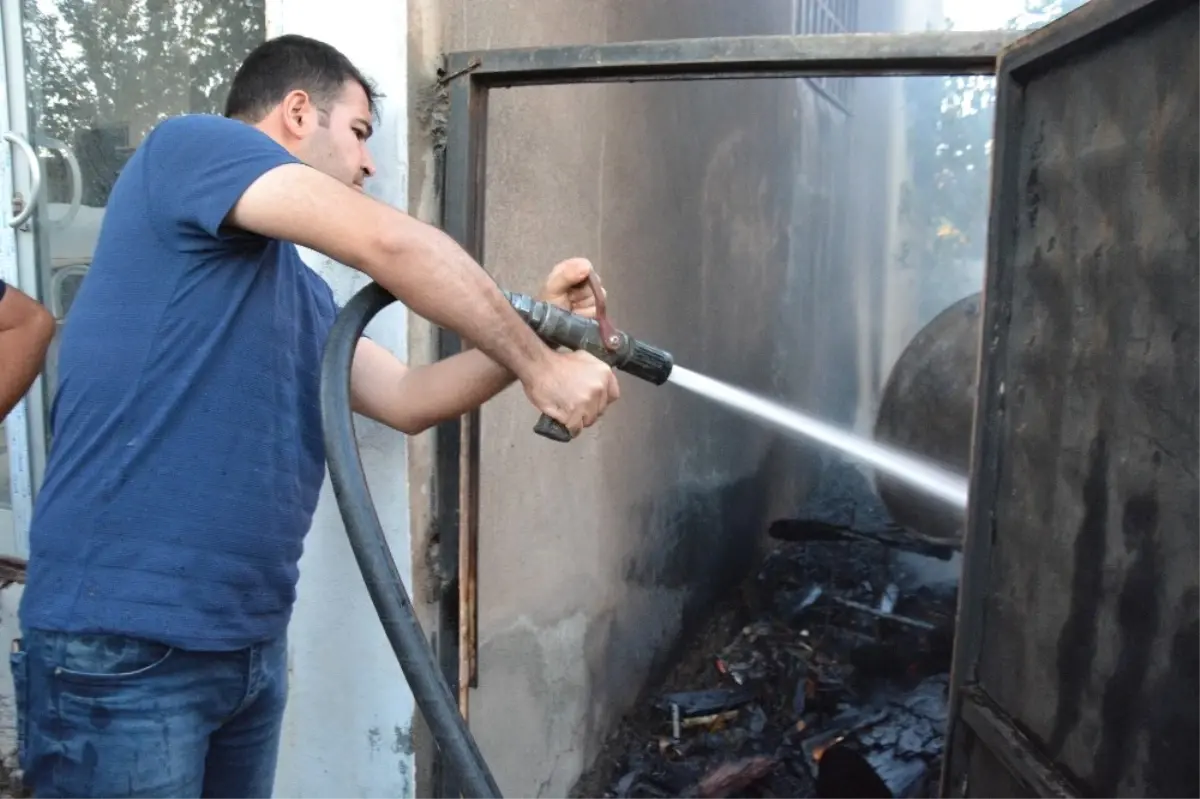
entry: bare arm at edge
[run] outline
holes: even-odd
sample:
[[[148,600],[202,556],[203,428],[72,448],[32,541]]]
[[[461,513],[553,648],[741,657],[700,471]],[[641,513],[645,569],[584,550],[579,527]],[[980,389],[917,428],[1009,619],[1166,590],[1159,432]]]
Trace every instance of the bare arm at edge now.
[[[445,233],[303,164],[286,164],[266,172],[245,191],[228,216],[227,222],[241,229],[308,247],[367,274],[419,315],[470,340],[495,361],[503,365],[528,386],[552,353],[511,308],[494,282],[478,263]]]
[[[55,332],[55,322],[50,312],[32,298],[10,285],[6,287],[0,302],[0,419],[5,418],[28,391],[42,368],[47,350]]]

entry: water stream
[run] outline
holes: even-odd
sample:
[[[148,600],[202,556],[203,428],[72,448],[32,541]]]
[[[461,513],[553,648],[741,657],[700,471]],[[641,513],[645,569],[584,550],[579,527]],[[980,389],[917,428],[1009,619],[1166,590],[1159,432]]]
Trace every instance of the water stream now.
[[[968,486],[966,478],[934,464],[838,428],[803,413],[679,366],[675,364],[668,379],[670,383],[712,400],[752,418],[831,447],[851,458],[869,464],[877,470],[963,510],[967,508]]]

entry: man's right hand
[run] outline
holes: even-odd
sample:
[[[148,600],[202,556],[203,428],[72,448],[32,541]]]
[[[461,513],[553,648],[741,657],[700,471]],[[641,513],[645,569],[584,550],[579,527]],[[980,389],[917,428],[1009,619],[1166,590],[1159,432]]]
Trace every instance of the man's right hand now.
[[[612,368],[584,350],[565,353],[551,352],[529,382],[523,384],[528,398],[537,409],[555,419],[567,427],[573,437],[596,422],[610,404],[619,398],[619,385]]]

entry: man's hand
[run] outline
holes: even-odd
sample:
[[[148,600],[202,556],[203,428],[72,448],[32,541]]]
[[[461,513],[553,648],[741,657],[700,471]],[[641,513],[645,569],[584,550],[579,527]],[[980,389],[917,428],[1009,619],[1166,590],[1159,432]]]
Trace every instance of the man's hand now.
[[[565,377],[561,388],[545,388],[540,385],[526,387],[527,395],[533,403],[546,413],[562,422],[574,436],[597,421],[608,406],[619,397],[619,385],[611,367],[588,353],[578,352],[563,356],[580,377]],[[537,298],[589,319],[595,317],[597,301],[588,279],[593,270],[591,262],[584,258],[571,258],[555,264]],[[577,413],[561,416],[557,409],[572,408],[578,408]]]
[[[593,425],[612,402],[619,398],[619,385],[611,367],[587,352],[576,351],[565,353],[553,353],[551,359],[538,374],[536,379],[524,385],[527,396],[535,407],[563,424],[575,438],[583,428]]]
[[[556,264],[550,273],[537,298],[584,317],[594,318],[597,302],[587,277],[594,271],[590,261],[584,258],[571,258]],[[607,291],[601,289],[606,298]]]
[[[353,362],[351,389],[354,410],[402,432],[415,435],[441,422],[456,418],[477,408],[510,384],[516,376],[474,348],[443,360],[410,369],[383,348],[367,339],[360,339]],[[584,377],[565,376],[567,390],[577,390],[585,399],[585,407],[578,412],[579,423],[572,433],[594,422],[620,392],[612,370],[598,360],[585,355],[562,356],[568,363],[566,370]],[[590,318],[595,316],[596,302],[587,279],[593,267],[586,259],[574,258],[559,263],[551,271],[537,298]],[[534,393],[526,386],[527,397],[546,403],[571,404],[560,397],[564,389],[552,387],[549,380],[533,381],[538,387]],[[593,381],[591,393],[587,387]]]

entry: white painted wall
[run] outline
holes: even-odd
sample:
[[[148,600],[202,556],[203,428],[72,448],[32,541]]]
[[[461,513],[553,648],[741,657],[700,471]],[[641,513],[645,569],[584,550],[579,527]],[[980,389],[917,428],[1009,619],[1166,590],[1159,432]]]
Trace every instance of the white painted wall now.
[[[405,797],[414,796],[414,760],[411,742],[414,701],[374,610],[352,553],[327,479],[302,559],[299,596],[289,635],[290,690],[275,795],[291,797]],[[343,51],[385,93],[378,128],[370,143],[379,173],[366,184],[370,194],[396,207],[406,208],[408,188],[407,95],[407,1],[397,0],[267,0],[267,36],[296,33],[322,39]],[[411,584],[411,546],[406,447],[403,435],[359,417],[356,422],[364,467],[398,568],[406,584]],[[367,331],[373,339],[403,358],[407,356],[406,310],[396,303],[376,317]],[[340,304],[369,281],[361,274],[308,251],[305,260],[329,282]]]

